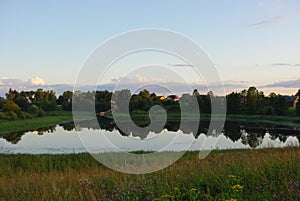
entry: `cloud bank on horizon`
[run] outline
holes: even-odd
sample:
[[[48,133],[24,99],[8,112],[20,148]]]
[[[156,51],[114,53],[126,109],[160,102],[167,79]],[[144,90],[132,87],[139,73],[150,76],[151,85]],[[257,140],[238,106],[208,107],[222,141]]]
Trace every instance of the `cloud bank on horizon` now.
[[[208,92],[207,86],[202,83],[188,83],[188,86],[181,82],[177,82],[166,80],[159,80],[143,76],[137,74],[134,78],[114,78],[108,83],[101,84],[96,86],[91,85],[87,85],[79,86],[78,89],[82,91],[107,90],[112,91],[123,89],[129,89],[133,93],[137,93],[145,88],[152,92],[159,94],[163,94],[168,93],[165,89],[176,89],[176,91],[170,91],[168,92],[178,94],[180,95],[184,93],[192,93],[192,89],[198,89],[200,93],[205,94]],[[40,88],[47,90],[52,90],[59,95],[66,91],[74,91],[74,85],[68,84],[47,84],[42,78],[36,77],[31,78],[26,81],[19,79],[8,78],[4,77],[5,78],[0,78],[0,96],[5,96],[9,89],[15,89],[19,91],[25,91],[36,90]],[[293,95],[289,92],[296,93],[299,88],[300,84],[300,78],[295,80],[286,80],[259,86],[255,86],[260,90],[267,92],[275,91],[275,93],[279,93],[285,95]],[[226,94],[235,91],[240,91],[248,88],[253,85],[250,82],[229,80],[223,82],[223,86],[211,84],[210,86],[217,95],[225,95],[218,93],[220,88],[224,87]],[[159,83],[163,84],[163,89],[159,84]]]

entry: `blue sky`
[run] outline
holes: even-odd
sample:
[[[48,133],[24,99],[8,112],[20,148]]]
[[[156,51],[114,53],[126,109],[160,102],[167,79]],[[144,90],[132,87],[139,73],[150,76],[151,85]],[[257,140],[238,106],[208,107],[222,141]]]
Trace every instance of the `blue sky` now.
[[[57,84],[73,85],[81,66],[87,57],[99,44],[115,35],[135,29],[148,28],[159,28],[171,30],[185,35],[199,44],[208,54],[212,59],[225,85],[227,91],[239,90],[254,85],[268,93],[272,91],[287,94],[296,93],[296,89],[300,88],[300,36],[300,4],[299,0],[273,1],[224,1],[178,1],[174,0],[158,1],[64,1],[27,1],[1,0],[0,5],[0,93],[11,87],[25,89],[42,84],[53,87]],[[115,77],[111,76],[105,82],[110,85],[110,81],[122,76],[116,73]],[[192,82],[198,82],[191,72],[190,77]],[[147,78],[136,80],[141,83]]]

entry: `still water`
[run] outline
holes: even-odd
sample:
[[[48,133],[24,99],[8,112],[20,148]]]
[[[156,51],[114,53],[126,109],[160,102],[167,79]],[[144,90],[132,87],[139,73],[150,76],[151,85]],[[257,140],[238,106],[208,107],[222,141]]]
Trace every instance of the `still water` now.
[[[114,121],[110,119],[99,119],[100,129],[87,122],[82,123],[82,125],[76,127],[71,123],[24,132],[12,133],[0,137],[0,153],[29,153],[34,154],[47,153],[56,154],[85,152],[89,151],[94,153],[116,151],[134,151],[138,150],[153,151],[172,151],[195,150],[230,149],[244,148],[248,149],[253,148],[294,146],[299,146],[300,132],[299,128],[295,127],[289,127],[282,125],[238,123],[225,123],[224,129],[220,132],[207,133],[209,122],[203,123],[199,126],[198,132],[193,132],[187,124],[179,129],[177,123],[169,123],[164,129],[156,130],[146,130],[145,132],[130,130],[128,135],[117,127]]]

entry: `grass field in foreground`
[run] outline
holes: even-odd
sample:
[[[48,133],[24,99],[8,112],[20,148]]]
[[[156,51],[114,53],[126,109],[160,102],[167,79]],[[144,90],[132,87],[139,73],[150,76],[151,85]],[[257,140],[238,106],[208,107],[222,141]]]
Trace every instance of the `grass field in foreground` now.
[[[214,151],[203,160],[198,160],[198,152],[188,152],[178,161],[166,169],[146,175],[132,175],[115,172],[101,165],[88,154],[50,155],[0,155],[0,200],[58,200],[117,200],[163,200],[167,201],[172,200],[276,200],[300,200],[300,189],[299,185],[300,175],[300,147],[289,147],[287,148],[274,148],[251,150],[234,150]]]

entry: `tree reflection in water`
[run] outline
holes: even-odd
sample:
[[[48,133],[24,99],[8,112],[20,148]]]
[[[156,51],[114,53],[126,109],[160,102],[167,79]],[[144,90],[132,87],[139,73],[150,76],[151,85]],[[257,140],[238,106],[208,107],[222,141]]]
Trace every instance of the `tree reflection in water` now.
[[[225,122],[223,131],[219,131],[219,134],[223,134],[227,137],[234,142],[240,141],[244,144],[254,148],[258,147],[262,142],[267,132],[269,134],[271,140],[279,139],[284,144],[289,136],[296,136],[300,143],[300,130],[291,128],[285,126],[281,126],[269,124],[255,123],[247,123]],[[194,128],[195,122],[186,122],[180,126],[180,121],[174,120],[169,120],[163,129],[159,128],[148,128],[136,126],[129,126],[132,124],[126,124],[126,122],[119,122],[116,124],[112,118],[98,117],[98,125],[96,125],[91,121],[81,121],[77,126],[80,128],[85,128],[94,130],[99,129],[99,126],[103,130],[111,132],[117,129],[121,135],[126,136],[131,135],[135,137],[138,137],[143,140],[148,136],[149,132],[152,132],[158,134],[164,129],[171,131],[176,132],[180,130],[185,134],[193,134],[197,138],[200,134],[204,134],[208,135],[209,121],[201,121],[198,128]],[[42,135],[45,133],[54,133],[56,130],[56,126],[49,127],[41,128],[28,131],[17,132],[4,135],[1,137],[12,144],[17,144],[21,139],[24,134],[28,132],[32,132],[33,134]],[[76,129],[74,123],[73,122],[58,125],[66,131],[72,131]],[[119,124],[123,124],[122,128],[126,128],[126,130],[122,130],[116,125],[121,125]]]

